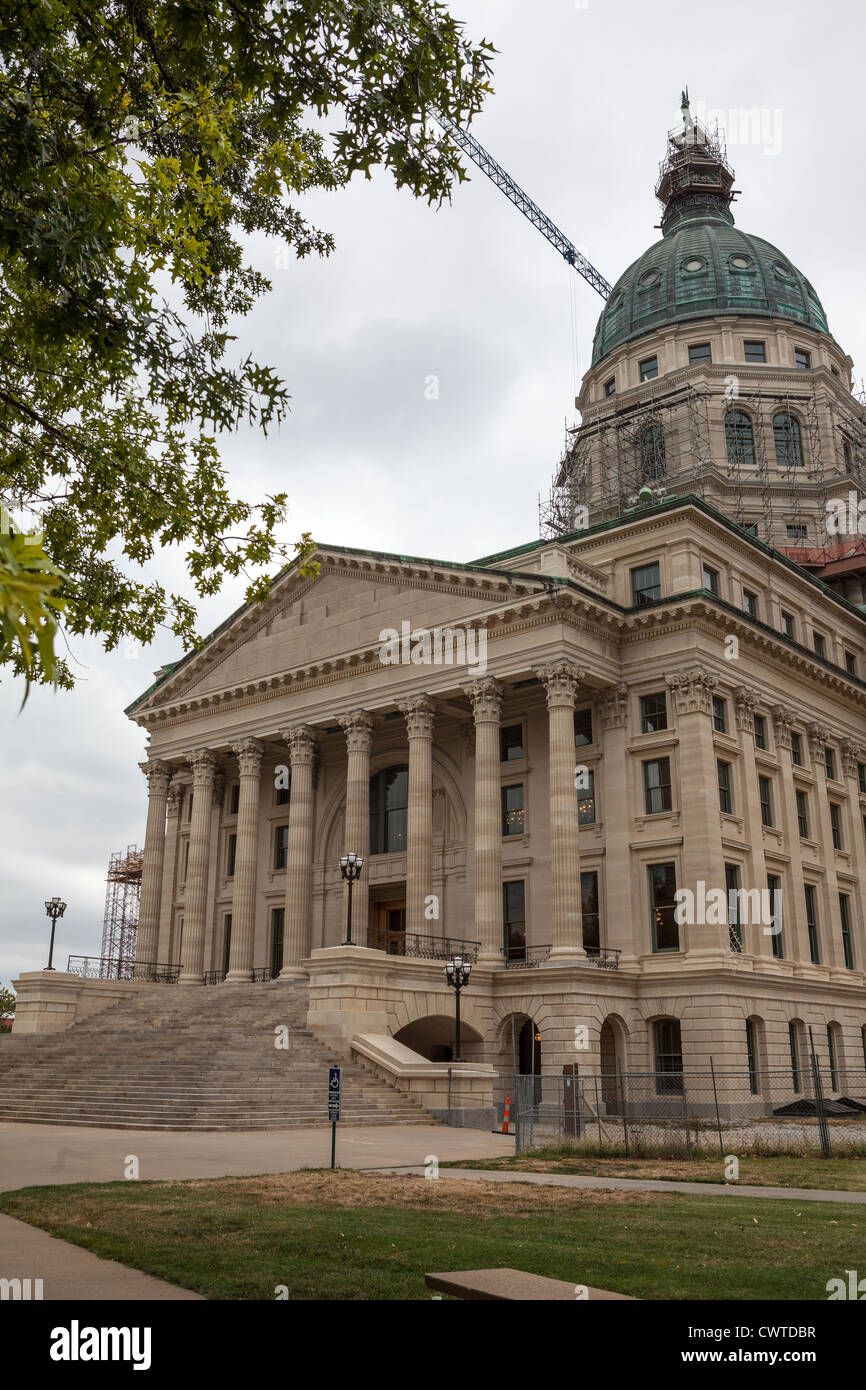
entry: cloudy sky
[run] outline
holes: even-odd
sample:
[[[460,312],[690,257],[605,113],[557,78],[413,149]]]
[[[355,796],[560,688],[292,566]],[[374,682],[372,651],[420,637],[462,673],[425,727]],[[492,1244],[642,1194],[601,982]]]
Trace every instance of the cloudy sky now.
[[[241,346],[280,371],[293,397],[290,419],[268,439],[241,432],[223,447],[235,490],[248,499],[284,488],[292,500],[290,535],[307,530],[322,541],[448,559],[470,559],[537,537],[537,503],[558,457],[602,301],[472,165],[470,182],[457,189],[452,204],[436,211],[391,188],[384,177],[308,201],[311,217],[334,232],[338,249],[329,260],[278,266],[278,248],[262,240],[251,245],[251,258],[272,276],[273,292],[241,326]],[[451,7],[473,38],[487,37],[496,45],[495,92],[472,131],[611,282],[656,238],[659,209],[652,192],[668,129],[678,123],[680,89],[688,83],[694,111],[717,112],[727,126],[729,156],[742,192],[734,210],[739,225],[781,247],[817,286],[835,336],[854,358],[857,378],[866,373],[866,193],[862,177],[862,54],[866,22],[860,0],[729,1],[714,7],[639,0],[456,0]],[[0,825],[0,981],[44,964],[48,945],[43,899],[59,893],[68,903],[56,954],[99,954],[108,855],[144,838],[145,782],[138,768],[146,738],[122,711],[150,682],[154,668],[180,654],[170,637],[146,652],[105,652],[77,639],[71,651],[81,678],[74,693],[34,692],[20,715],[21,691],[0,686],[3,782]],[[220,622],[242,599],[242,585],[230,584],[201,610],[204,631]],[[167,581],[182,573],[177,556],[156,566]],[[439,399],[427,399],[428,377],[439,378]],[[749,110],[762,113],[757,123],[740,119]]]

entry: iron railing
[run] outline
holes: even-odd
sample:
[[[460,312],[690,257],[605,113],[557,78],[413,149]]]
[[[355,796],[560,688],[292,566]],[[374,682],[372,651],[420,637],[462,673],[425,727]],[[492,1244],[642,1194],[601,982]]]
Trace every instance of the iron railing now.
[[[390,955],[423,959],[446,960],[458,955],[471,963],[477,959],[478,942],[448,937],[438,937],[393,931],[384,928],[370,927],[367,934],[367,946]]]
[[[525,968],[534,968],[540,965],[548,959],[551,948],[550,944],[536,947],[510,947],[506,953],[506,968],[510,969]]]
[[[219,983],[225,980],[227,971],[223,970],[213,970],[204,972],[203,979],[205,985],[210,985]]]
[[[621,951],[617,948],[593,947],[584,947],[585,953],[590,963],[601,969],[618,970]]]
[[[177,983],[181,968],[179,964],[159,963],[138,961],[133,957],[121,958],[78,956],[69,955],[67,965],[67,972],[86,978],[118,980],[140,980],[155,983]]]

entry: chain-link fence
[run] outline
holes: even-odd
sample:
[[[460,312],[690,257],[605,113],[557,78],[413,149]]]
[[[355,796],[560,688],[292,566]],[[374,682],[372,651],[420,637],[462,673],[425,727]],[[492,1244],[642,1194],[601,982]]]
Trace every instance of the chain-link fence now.
[[[772,1071],[731,1070],[597,1073],[575,1069],[575,1075],[500,1075],[496,1116],[501,1121],[507,1101],[509,1110],[509,1129],[517,1134],[517,1152],[552,1144],[566,1144],[610,1155],[684,1157],[716,1151],[726,1154],[866,1153],[866,1068],[838,1070],[811,1059],[795,1078],[791,1069]]]

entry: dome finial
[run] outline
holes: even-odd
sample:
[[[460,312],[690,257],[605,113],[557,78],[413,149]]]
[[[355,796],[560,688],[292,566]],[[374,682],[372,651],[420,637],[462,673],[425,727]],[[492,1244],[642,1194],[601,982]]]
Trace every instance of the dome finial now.
[[[692,140],[694,129],[694,123],[690,111],[690,104],[688,86],[686,86],[681,94],[681,112],[683,120],[684,130],[687,139]]]
[[[687,86],[681,93],[682,130],[669,131],[666,159],[662,162],[656,194],[663,206],[662,230],[666,234],[683,220],[719,219],[732,224],[730,205],[735,195],[733,172],[727,162],[724,146],[718,130],[712,133],[699,121],[695,121],[691,114],[689,93]]]

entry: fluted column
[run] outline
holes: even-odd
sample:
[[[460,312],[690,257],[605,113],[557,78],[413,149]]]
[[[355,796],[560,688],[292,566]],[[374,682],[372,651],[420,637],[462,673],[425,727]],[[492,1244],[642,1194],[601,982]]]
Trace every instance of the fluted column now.
[[[807,731],[815,781],[816,808],[820,833],[819,837],[823,854],[824,874],[818,890],[822,905],[819,933],[821,964],[840,970],[844,969],[835,852],[832,836],[829,795],[826,772],[825,753],[829,735],[827,729],[816,723],[810,723]]]
[[[600,945],[621,950],[623,961],[644,952],[643,937],[636,925],[643,921],[640,912],[635,912],[632,900],[633,875],[631,861],[633,802],[627,741],[628,689],[624,683],[605,693],[598,706],[598,714],[603,732],[602,746],[605,806],[617,809],[615,814],[605,815],[604,893],[603,897],[605,926]]]
[[[204,956],[207,907],[208,868],[214,780],[216,772],[216,756],[211,750],[204,748],[193,751],[188,760],[193,771],[193,798],[189,853],[184,902],[184,923],[180,983],[203,983]]]
[[[685,829],[682,851],[684,883],[676,886],[690,889],[698,898],[698,883],[704,881],[707,892],[726,890],[722,841],[716,751],[713,739],[712,698],[716,683],[714,675],[700,666],[665,676],[676,709],[682,806],[681,813]],[[687,927],[686,948],[689,954],[714,954],[729,950],[728,928],[712,924],[695,922]]]
[[[424,934],[428,926],[425,916],[425,898],[432,893],[433,850],[432,736],[435,706],[425,694],[407,699],[400,707],[406,718],[409,749],[407,850],[407,929],[409,933]]]
[[[148,781],[148,807],[143,858],[139,918],[136,940],[136,963],[153,963],[157,961],[162,880],[165,844],[166,809],[170,770],[166,764],[158,760],[150,760],[139,765]]]
[[[474,819],[475,933],[479,946],[479,960],[498,963],[504,960],[503,937],[500,736],[502,688],[497,679],[486,677],[469,684],[467,692],[472,703],[475,723],[475,792]]]
[[[799,965],[808,964],[810,960],[806,916],[805,893],[801,845],[796,806],[796,788],[793,775],[792,740],[793,711],[781,704],[772,709],[775,742],[778,750],[782,790],[782,812],[785,847],[789,856],[788,885],[783,891],[783,940],[785,953]]]
[[[578,796],[575,781],[574,711],[577,693],[584,674],[570,659],[560,659],[539,668],[537,674],[545,686],[549,729],[549,787],[551,866],[551,958],[577,958],[582,955]]]
[[[347,750],[346,814],[345,819],[344,852],[356,852],[363,856],[365,863],[361,878],[355,885],[352,903],[353,943],[366,946],[368,929],[370,829],[369,810],[370,755],[372,742],[373,716],[365,710],[356,710],[338,720],[346,734]],[[348,882],[344,886],[344,923],[348,912]]]
[[[860,804],[858,764],[862,759],[862,750],[853,740],[842,740],[840,751],[843,769],[848,785],[848,803],[847,832],[850,837],[856,876],[856,887],[852,890],[846,888],[851,898],[851,933],[855,968],[862,971],[866,966],[863,925],[866,920],[866,841]]]
[[[227,983],[251,981],[253,977],[258,848],[258,831],[263,744],[255,738],[248,738],[231,746],[238,760],[239,774],[238,810],[229,967],[226,978]]]
[[[309,726],[299,725],[282,733],[290,749],[291,779],[289,810],[284,945],[282,978],[305,977],[300,963],[310,954],[311,945],[314,772],[317,747],[315,731]]]
[[[741,885],[745,889],[756,889],[762,894],[767,888],[767,875],[764,848],[764,830],[761,813],[760,800],[759,774],[755,756],[754,723],[757,695],[747,687],[739,687],[734,694],[736,718],[743,757],[743,785],[745,793],[743,811],[745,837],[749,844],[750,881]],[[772,936],[765,923],[743,921],[740,929],[745,951],[757,957],[772,958]],[[782,897],[782,928],[784,933],[784,891]],[[778,804],[773,813],[778,816]]]
[[[175,901],[177,885],[177,870],[180,841],[180,813],[182,798],[182,784],[176,779],[171,781],[168,790],[166,811],[167,815],[162,881],[159,935],[157,955],[158,961],[173,964],[179,964],[179,956],[173,940],[175,921]]]

